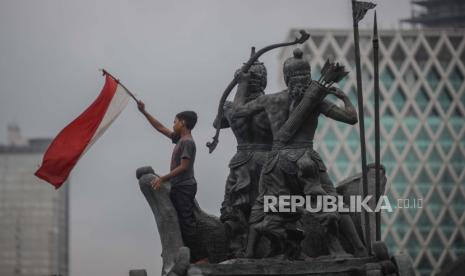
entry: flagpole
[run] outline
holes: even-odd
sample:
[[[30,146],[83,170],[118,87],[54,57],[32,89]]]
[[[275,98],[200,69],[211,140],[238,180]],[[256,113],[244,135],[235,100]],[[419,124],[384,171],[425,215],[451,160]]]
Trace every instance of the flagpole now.
[[[359,17],[358,19],[357,1],[352,0],[353,21],[354,43],[355,51],[356,73],[357,82],[358,102],[359,119],[360,139],[361,153],[362,165],[362,181],[363,197],[366,198],[368,194],[367,169],[366,150],[365,130],[364,121],[364,109],[363,98],[362,83],[361,72],[360,55],[359,36],[358,23]],[[370,217],[368,212],[365,209],[363,212],[365,220],[365,231],[366,245],[369,253],[371,256],[371,240]]]
[[[114,76],[104,69],[100,69],[101,72],[102,70],[103,75],[107,75],[114,79],[114,80],[118,82],[118,83],[126,92],[131,98],[133,98],[136,103],[140,102],[139,101],[131,91],[119,81],[120,80],[114,77]]]
[[[379,101],[380,97],[379,84],[379,45],[377,23],[377,15],[375,10],[374,14],[373,43],[373,50],[374,72],[374,113],[375,121],[374,119],[375,135],[375,170],[376,168],[375,177],[375,190],[376,200],[380,200],[379,199],[381,195],[380,176],[380,112]],[[377,211],[375,215],[376,225],[376,239],[378,242],[381,238],[381,213]]]

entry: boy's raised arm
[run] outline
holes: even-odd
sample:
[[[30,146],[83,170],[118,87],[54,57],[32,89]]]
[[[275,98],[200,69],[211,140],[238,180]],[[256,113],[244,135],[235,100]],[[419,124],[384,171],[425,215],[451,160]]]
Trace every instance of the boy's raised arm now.
[[[152,126],[158,131],[167,137],[171,139],[173,131],[166,127],[145,110],[145,105],[140,99],[138,102],[138,107],[139,111],[143,114]]]

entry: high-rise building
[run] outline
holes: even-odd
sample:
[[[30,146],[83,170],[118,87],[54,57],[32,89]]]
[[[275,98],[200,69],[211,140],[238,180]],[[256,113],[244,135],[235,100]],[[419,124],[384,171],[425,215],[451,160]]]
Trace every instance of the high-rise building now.
[[[411,206],[415,199],[422,199],[422,208],[395,208],[393,213],[382,213],[382,238],[388,245],[392,253],[403,251],[410,255],[420,275],[428,275],[438,272],[446,265],[465,253],[465,68],[465,31],[419,30],[380,30],[379,52],[380,64],[381,160],[387,170],[388,183],[386,193],[395,206],[398,199],[409,199]],[[361,171],[359,128],[330,120],[321,116],[314,145],[328,166],[332,180],[336,183],[344,178]],[[348,78],[340,83],[340,87],[347,92],[353,103],[357,105],[355,62],[352,30],[307,30],[311,35],[310,39],[300,46],[312,65],[312,79],[318,79],[320,70],[327,58],[344,64],[350,71]],[[366,136],[369,162],[374,162],[373,87],[372,31],[360,31],[360,37]],[[292,55],[292,48],[286,48],[280,57],[281,62]],[[298,30],[291,30],[290,37],[298,37]]]
[[[21,138],[18,126],[10,125],[8,131],[8,145],[0,145],[0,275],[5,276],[27,275],[29,276],[60,275],[64,276],[69,275],[68,268],[68,185],[64,185],[61,189],[56,190],[50,185],[44,183],[37,179],[34,174],[41,160],[42,155],[51,141],[50,139],[32,139],[28,140]]]
[[[416,0],[412,1],[412,17],[401,21],[425,27],[434,27],[461,28],[465,27],[465,1],[461,0]]]

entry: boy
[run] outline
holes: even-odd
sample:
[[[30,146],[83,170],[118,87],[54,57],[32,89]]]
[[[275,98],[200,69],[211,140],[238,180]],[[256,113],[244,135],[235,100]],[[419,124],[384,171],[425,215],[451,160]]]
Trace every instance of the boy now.
[[[184,244],[190,248],[191,252],[191,260],[196,261],[197,258],[191,245],[195,242],[196,227],[196,223],[194,215],[195,197],[197,189],[197,184],[194,175],[194,165],[196,150],[195,143],[191,135],[191,131],[194,127],[197,121],[197,114],[192,111],[184,111],[177,114],[174,120],[173,130],[170,130],[148,113],[145,109],[145,105],[142,101],[138,101],[138,108],[156,130],[172,140],[172,142],[176,144],[173,151],[169,173],[153,180],[152,185],[154,189],[158,190],[163,183],[169,180],[172,184],[170,192],[170,198],[177,212],[179,222]]]

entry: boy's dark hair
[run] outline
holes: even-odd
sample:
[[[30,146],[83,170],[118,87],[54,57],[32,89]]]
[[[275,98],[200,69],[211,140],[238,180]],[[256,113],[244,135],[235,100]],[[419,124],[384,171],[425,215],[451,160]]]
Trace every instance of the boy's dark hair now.
[[[186,126],[189,130],[192,130],[196,124],[197,120],[197,114],[193,111],[184,111],[177,114],[176,113],[176,118],[177,118],[184,121]]]

